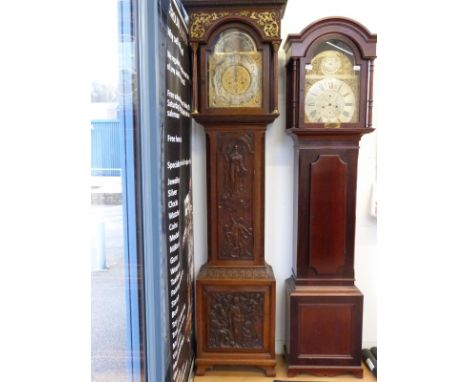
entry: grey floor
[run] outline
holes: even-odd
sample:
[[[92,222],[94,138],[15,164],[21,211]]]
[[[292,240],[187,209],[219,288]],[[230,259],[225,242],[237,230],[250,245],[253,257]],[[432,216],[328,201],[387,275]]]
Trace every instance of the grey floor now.
[[[123,230],[122,205],[93,205],[92,210],[91,235],[92,239],[91,258],[92,303],[91,312],[92,316],[91,329],[92,333],[91,348],[91,369],[93,382],[114,382],[127,381],[127,365],[130,356],[127,351],[126,328],[125,280],[123,262]],[[99,224],[104,224],[105,257],[107,266],[106,270],[99,270],[98,252],[99,240]]]

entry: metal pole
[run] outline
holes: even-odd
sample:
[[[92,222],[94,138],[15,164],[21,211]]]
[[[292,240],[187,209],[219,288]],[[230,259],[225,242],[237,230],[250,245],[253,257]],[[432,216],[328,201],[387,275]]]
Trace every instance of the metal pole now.
[[[97,263],[98,269],[99,271],[103,271],[107,269],[106,258],[105,237],[105,224],[104,222],[100,222],[99,224],[98,222],[98,242],[97,251],[98,251],[97,255],[98,265]]]

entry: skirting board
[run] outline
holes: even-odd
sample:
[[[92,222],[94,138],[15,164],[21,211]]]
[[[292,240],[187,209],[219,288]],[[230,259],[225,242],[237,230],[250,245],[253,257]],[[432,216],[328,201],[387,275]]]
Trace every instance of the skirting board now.
[[[283,350],[285,345],[285,340],[276,340],[275,343],[275,348],[276,354],[283,354]],[[363,349],[368,349],[372,347],[377,346],[377,341],[363,341],[362,346]]]

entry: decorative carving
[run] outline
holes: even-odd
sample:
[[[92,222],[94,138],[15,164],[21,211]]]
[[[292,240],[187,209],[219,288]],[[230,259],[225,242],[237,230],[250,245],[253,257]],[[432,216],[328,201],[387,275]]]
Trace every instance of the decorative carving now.
[[[243,194],[248,191],[246,188],[244,183],[247,176],[252,171],[247,167],[248,156],[253,156],[253,138],[252,134],[225,134],[221,133],[217,136],[225,141],[221,146],[221,151],[224,161],[224,171],[225,183],[223,199],[231,198],[234,196]]]
[[[277,13],[273,12],[252,12],[249,17],[249,18],[254,20],[257,24],[263,27],[263,31],[266,37],[279,37],[279,25],[278,20],[279,18]]]
[[[237,222],[231,215],[231,224],[225,224],[223,228],[226,240],[226,244],[225,246],[228,256],[233,259],[238,258],[241,256],[248,257],[252,257],[252,254],[250,250],[249,246],[252,236],[252,227],[247,227],[243,224],[244,220],[241,216]]]
[[[243,154],[239,150],[239,146],[236,144],[234,144],[230,153],[226,155],[226,159],[229,170],[227,174],[228,180],[227,184],[230,189],[231,194],[242,193],[243,189],[240,180],[243,175],[249,171],[245,166]]]
[[[208,13],[204,12],[196,13],[192,13],[190,19],[190,34],[192,39],[202,39],[204,36],[206,31],[212,24],[221,19],[228,17],[243,17],[249,19],[259,26],[259,27],[263,32],[264,36],[268,38],[279,38],[280,28],[280,17],[278,12],[266,11],[224,11],[222,12],[216,12]]]
[[[204,35],[207,28],[216,21],[229,15],[229,12],[218,12],[206,13],[192,13],[190,19],[190,28],[191,38],[202,38]]]
[[[229,259],[253,259],[253,241],[252,193],[253,173],[253,135],[249,133],[219,133],[218,138],[221,143],[218,155],[219,161],[218,174],[218,208],[223,211],[218,222],[218,238],[220,245],[220,258]]]
[[[267,265],[265,267],[253,268],[226,268],[210,267],[204,266],[201,270],[199,274],[198,279],[246,279],[250,280],[255,279],[274,279],[274,275],[271,266]]]
[[[264,293],[258,292],[226,293],[224,292],[213,292],[208,294],[209,298],[208,305],[208,322],[207,329],[208,348],[213,349],[258,349],[262,348],[263,340],[262,325],[264,317]]]

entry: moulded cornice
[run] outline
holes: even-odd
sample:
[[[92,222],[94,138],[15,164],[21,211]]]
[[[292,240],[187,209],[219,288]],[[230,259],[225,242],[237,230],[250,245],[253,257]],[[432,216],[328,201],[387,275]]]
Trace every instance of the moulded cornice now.
[[[376,49],[377,35],[372,33],[364,26],[358,22],[352,19],[343,17],[331,17],[324,18],[310,24],[306,27],[298,34],[290,34],[285,41],[284,48],[287,54],[288,59],[292,57],[303,57],[312,43],[319,38],[328,34],[342,34],[353,40],[361,52],[364,59],[376,59]]]

